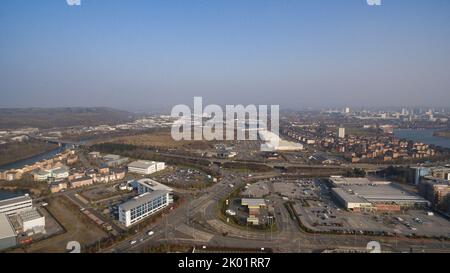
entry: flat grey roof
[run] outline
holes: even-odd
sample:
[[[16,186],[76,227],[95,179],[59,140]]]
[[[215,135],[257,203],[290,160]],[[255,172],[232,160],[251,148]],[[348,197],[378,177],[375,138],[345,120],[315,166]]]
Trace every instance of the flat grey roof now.
[[[345,201],[348,203],[370,203],[370,202],[360,196],[353,194],[350,193],[341,188],[332,188],[332,191]]]
[[[41,218],[42,217],[39,212],[38,212],[36,208],[28,210],[25,211],[22,211],[18,213],[18,217],[23,221],[29,221]]]
[[[169,191],[173,191],[173,189],[152,179],[146,178],[138,180],[136,182],[146,187],[151,189],[152,191],[163,190]]]
[[[262,206],[266,205],[265,200],[263,199],[254,199],[244,198],[242,199],[241,200],[241,204],[245,206]]]
[[[427,203],[428,201],[414,193],[410,193],[395,186],[391,184],[386,185],[342,185],[338,188],[332,189],[336,192],[340,192],[339,189],[346,193],[350,196],[354,196],[365,199],[370,202],[392,202],[396,203],[406,202],[410,202]]]
[[[121,158],[121,156],[120,155],[110,154],[106,154],[108,155],[104,155],[103,158],[107,160],[117,160]]]
[[[158,190],[156,191],[148,192],[135,197],[124,203],[119,205],[123,210],[130,210],[136,207],[149,202],[158,197],[165,195],[171,191],[162,190]]]
[[[16,235],[10,222],[5,214],[0,214],[0,239],[12,237],[15,237]]]
[[[32,200],[30,196],[29,198],[29,195],[22,195],[24,196],[20,196],[6,199],[0,200],[0,207],[9,205],[22,202],[30,201]]]

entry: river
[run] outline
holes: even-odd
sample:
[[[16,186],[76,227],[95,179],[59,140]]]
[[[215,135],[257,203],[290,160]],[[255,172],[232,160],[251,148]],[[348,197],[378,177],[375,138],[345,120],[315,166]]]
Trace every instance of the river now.
[[[439,130],[433,129],[425,129],[421,130],[415,129],[395,129],[394,131],[394,135],[398,138],[412,140],[418,142],[422,142],[427,144],[431,144],[442,147],[446,148],[450,148],[450,138],[440,137],[434,136],[433,133]]]
[[[0,188],[0,200],[8,199],[11,198],[21,196],[28,193],[29,192],[21,190],[15,191],[1,190]]]
[[[50,159],[52,158],[59,153],[63,152],[68,146],[66,145],[62,145],[62,146],[50,151],[25,159],[10,163],[0,166],[0,171],[4,171],[12,169],[19,169],[25,166],[26,165],[31,165],[39,161],[44,160]]]

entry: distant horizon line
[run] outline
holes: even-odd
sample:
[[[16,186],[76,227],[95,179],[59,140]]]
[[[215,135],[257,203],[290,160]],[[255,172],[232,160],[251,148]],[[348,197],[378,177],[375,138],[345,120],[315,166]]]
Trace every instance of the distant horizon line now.
[[[413,109],[440,109],[438,110],[450,109],[450,106],[415,105],[411,106],[402,105],[396,106],[354,106],[350,105],[340,106],[299,106],[297,107],[280,105],[280,111],[316,111],[337,110],[335,111],[343,110],[348,107],[351,111],[374,110],[382,110]],[[97,106],[0,106],[0,110],[37,109],[97,109],[110,109],[129,112],[131,113],[154,112],[163,112],[168,111],[170,114],[171,106],[151,106],[137,107],[133,109],[114,106],[99,105]],[[239,105],[237,104],[231,104],[234,105]]]

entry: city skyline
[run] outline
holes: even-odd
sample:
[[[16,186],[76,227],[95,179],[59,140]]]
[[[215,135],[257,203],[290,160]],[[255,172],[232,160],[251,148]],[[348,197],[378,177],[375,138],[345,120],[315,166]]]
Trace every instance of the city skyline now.
[[[144,111],[168,109],[179,103],[190,103],[194,96],[203,96],[207,103],[224,104],[279,104],[286,109],[307,108],[323,108],[401,106],[444,107],[450,98],[448,88],[450,81],[446,74],[450,66],[450,20],[448,16],[450,5],[447,1],[383,1],[383,6],[370,6],[364,1],[196,1],[187,3],[182,1],[136,1],[131,5],[118,1],[82,1],[82,6],[68,6],[65,0],[57,1],[5,1],[0,12],[0,32],[5,39],[0,40],[0,87],[2,91],[1,107],[48,107],[105,106],[134,111]]]

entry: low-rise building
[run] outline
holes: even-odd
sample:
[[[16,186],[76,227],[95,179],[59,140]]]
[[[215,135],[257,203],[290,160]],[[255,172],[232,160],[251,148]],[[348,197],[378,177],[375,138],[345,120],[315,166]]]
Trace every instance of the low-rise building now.
[[[128,164],[128,171],[132,173],[142,174],[146,175],[154,173],[165,169],[165,164],[164,162],[146,161],[142,160],[138,160]]]
[[[55,182],[50,185],[50,191],[53,193],[57,193],[68,188],[68,183],[64,181],[60,181],[62,182]]]
[[[63,165],[64,166],[60,166],[47,169],[40,169],[34,172],[33,176],[35,181],[46,181],[51,178],[57,180],[59,180],[64,179],[69,177],[69,168]]]
[[[9,215],[17,213],[21,211],[28,210],[32,208],[33,208],[32,201],[31,197],[27,194],[24,194],[26,195],[0,200],[0,214],[4,214]]]
[[[105,161],[103,164],[104,166],[109,167],[118,167],[128,162],[129,158],[125,157],[122,157],[119,155],[108,154],[108,155],[103,156],[103,160]]]
[[[354,211],[366,210],[387,211],[400,211],[401,208],[416,207],[428,207],[430,202],[419,196],[413,193],[410,193],[394,185],[388,181],[372,181],[366,178],[347,178],[334,176],[330,178],[330,180],[334,186],[331,190],[333,196],[347,209]]]
[[[93,179],[89,177],[81,177],[83,178],[76,179],[69,182],[71,188],[77,188],[92,185],[93,183]]]
[[[431,176],[427,176],[422,178],[418,185],[419,191],[421,195],[432,203],[434,207],[450,215],[450,182],[447,180],[437,179]]]
[[[267,206],[264,199],[258,199],[242,198],[241,201],[241,205],[247,207],[249,211],[249,215],[251,215],[256,216],[260,214],[260,209]]]

